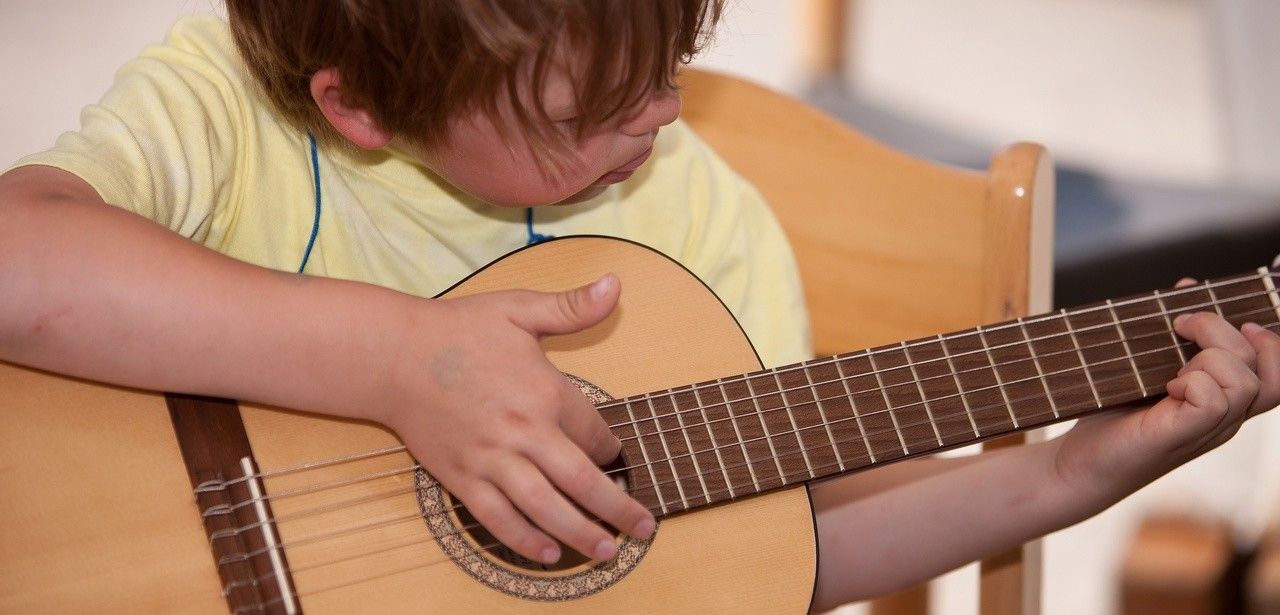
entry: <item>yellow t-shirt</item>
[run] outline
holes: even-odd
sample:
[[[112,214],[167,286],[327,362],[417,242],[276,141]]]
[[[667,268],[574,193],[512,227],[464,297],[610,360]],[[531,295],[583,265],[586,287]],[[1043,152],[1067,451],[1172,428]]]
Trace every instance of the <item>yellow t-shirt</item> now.
[[[774,366],[810,358],[808,325],[794,260],[778,224],[756,190],[739,177],[681,122],[660,130],[651,159],[628,180],[583,204],[529,209],[493,207],[462,193],[410,158],[392,150],[355,154],[320,149],[317,153],[319,196],[317,200],[310,137],[283,120],[256,90],[233,46],[227,25],[212,15],[179,20],[163,45],[151,47],[121,68],[103,101],[82,111],[80,131],[64,133],[51,150],[20,159],[15,166],[38,164],[65,169],[91,184],[105,201],[140,214],[213,249],[242,260],[278,270],[298,271],[306,253],[305,273],[368,282],[425,297],[434,296],[487,263],[528,243],[532,232],[544,235],[598,234],[625,238],[651,247],[679,261],[711,286],[740,321],[766,365]],[[309,250],[319,202],[319,223],[313,246]]]

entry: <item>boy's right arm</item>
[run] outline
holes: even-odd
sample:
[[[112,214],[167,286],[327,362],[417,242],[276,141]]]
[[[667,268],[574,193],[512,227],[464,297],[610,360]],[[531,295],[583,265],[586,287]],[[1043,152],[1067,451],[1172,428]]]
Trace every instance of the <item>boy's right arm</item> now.
[[[536,341],[540,336],[567,333],[595,324],[609,313],[620,292],[616,278],[559,294],[507,291],[451,300],[426,300],[372,285],[271,271],[222,256],[140,217],[104,203],[93,188],[72,174],[46,166],[15,168],[0,179],[0,360],[132,387],[228,397],[382,422],[395,430],[420,462],[461,500],[496,537],[528,558],[554,562],[559,550],[547,532],[585,554],[602,559],[613,555],[612,538],[570,503],[565,494],[592,515],[635,536],[646,537],[653,530],[652,516],[611,482],[595,467],[616,457],[620,445],[591,405],[547,362]]]

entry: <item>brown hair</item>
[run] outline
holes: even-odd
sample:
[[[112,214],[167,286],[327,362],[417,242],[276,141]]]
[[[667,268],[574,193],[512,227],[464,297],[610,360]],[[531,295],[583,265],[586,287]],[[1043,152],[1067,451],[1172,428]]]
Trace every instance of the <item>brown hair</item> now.
[[[588,62],[573,76],[580,134],[632,106],[656,88],[672,88],[676,65],[687,62],[702,46],[721,11],[723,0],[258,0],[227,0],[232,32],[240,53],[267,95],[284,116],[328,144],[344,142],[320,113],[309,92],[312,74],[329,66],[338,68],[347,104],[366,109],[384,130],[427,147],[443,142],[448,120],[477,109],[495,118],[502,100],[520,101],[520,74],[530,74],[529,92],[539,92],[561,42],[567,43]],[[514,103],[517,121],[530,142],[554,155],[568,148],[568,136],[555,129],[544,108],[531,111]]]

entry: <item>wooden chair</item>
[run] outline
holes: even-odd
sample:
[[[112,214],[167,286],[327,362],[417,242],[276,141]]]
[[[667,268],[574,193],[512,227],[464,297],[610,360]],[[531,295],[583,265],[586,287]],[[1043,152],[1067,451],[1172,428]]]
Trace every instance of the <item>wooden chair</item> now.
[[[792,243],[799,265],[812,322],[815,352],[823,356],[1050,310],[1053,178],[1050,156],[1042,146],[1022,142],[997,151],[986,172],[954,168],[912,157],[875,142],[800,101],[735,78],[690,69],[681,77],[685,93],[683,118],[738,171],[755,184],[773,208]],[[1039,567],[1038,542],[983,562],[980,601],[983,614],[1038,613]],[[903,612],[882,602],[876,612]]]

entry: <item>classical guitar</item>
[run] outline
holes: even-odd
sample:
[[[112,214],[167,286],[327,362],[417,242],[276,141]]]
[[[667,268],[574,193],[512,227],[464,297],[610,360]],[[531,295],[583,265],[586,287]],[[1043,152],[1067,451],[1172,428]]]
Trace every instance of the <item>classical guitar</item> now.
[[[609,319],[590,330],[544,342],[549,358],[591,397],[624,444],[623,456],[606,470],[661,520],[650,541],[621,540],[617,559],[596,563],[569,554],[557,565],[534,564],[504,549],[404,451],[393,434],[376,425],[224,401],[134,392],[0,364],[0,403],[5,421],[0,454],[0,612],[533,612],[679,611],[802,612],[810,605],[817,556],[806,483],[1042,426],[1162,393],[1164,385],[1196,349],[1172,332],[1172,317],[1187,311],[1215,310],[1237,325],[1248,319],[1274,329],[1280,326],[1280,302],[1269,270],[766,370],[731,315],[700,281],[660,254],[626,241],[571,237],[513,252],[441,295],[451,297],[504,288],[564,289],[613,271],[623,280],[623,302]]]

